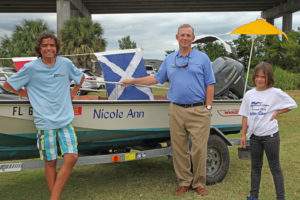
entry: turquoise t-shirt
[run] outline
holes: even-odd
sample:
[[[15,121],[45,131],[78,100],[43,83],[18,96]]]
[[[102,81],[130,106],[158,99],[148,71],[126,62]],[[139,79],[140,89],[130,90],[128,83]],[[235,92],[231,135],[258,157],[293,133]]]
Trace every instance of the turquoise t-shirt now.
[[[45,130],[61,128],[72,122],[74,115],[70,92],[70,83],[73,79],[77,85],[80,83],[83,74],[69,59],[58,56],[54,65],[50,67],[42,62],[41,57],[24,65],[22,69],[8,79],[8,83],[17,91],[23,87],[27,89],[29,100],[33,109],[34,122],[37,129]]]

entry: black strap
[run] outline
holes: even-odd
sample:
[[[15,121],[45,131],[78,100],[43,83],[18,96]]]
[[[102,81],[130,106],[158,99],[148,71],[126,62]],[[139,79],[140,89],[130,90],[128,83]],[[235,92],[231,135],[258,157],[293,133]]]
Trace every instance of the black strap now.
[[[189,104],[185,104],[173,103],[173,104],[186,108],[200,106],[204,105],[204,103],[203,102],[199,102],[197,103]]]

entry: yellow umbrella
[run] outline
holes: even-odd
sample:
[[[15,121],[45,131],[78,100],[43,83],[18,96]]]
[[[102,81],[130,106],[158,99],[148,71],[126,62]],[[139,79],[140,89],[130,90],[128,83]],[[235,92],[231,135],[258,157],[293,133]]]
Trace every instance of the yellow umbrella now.
[[[233,34],[238,34],[257,35],[284,35],[286,38],[287,40],[287,35],[282,31],[276,27],[271,24],[267,22],[263,19],[258,19],[254,21],[243,25],[235,29],[230,33]]]
[[[282,35],[287,39],[288,39],[287,35],[282,31],[276,27],[271,24],[267,22],[263,19],[258,19],[254,21],[243,25],[235,29],[230,33],[233,34],[237,34],[256,35]],[[255,39],[252,36],[252,41],[249,59],[248,64],[246,79],[244,88],[244,92],[245,94],[247,84],[250,66],[252,55],[253,50],[254,42]]]

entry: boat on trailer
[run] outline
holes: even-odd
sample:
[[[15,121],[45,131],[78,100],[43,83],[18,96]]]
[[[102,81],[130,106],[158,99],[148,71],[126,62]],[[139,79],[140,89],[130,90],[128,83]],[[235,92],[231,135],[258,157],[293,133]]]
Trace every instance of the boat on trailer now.
[[[158,143],[170,141],[168,109],[170,103],[166,100],[96,100],[75,100],[73,103],[75,118],[73,122],[78,138],[78,148],[80,154],[98,154],[107,153],[107,151],[124,151],[128,148],[139,146],[144,148],[156,146]],[[33,123],[32,109],[28,101],[17,99],[18,97],[8,94],[0,94],[0,160],[38,157],[38,153],[36,146],[36,130]],[[241,119],[238,112],[244,90],[243,65],[236,61],[225,57],[216,59],[213,63],[213,68],[217,82],[215,85],[215,100],[213,106],[211,124],[212,128],[219,133],[221,138],[223,134],[239,132],[241,125]],[[104,82],[108,85],[113,84],[121,84],[118,82]],[[162,89],[167,89],[166,87],[150,86]],[[228,140],[223,136],[224,141]]]
[[[156,100],[152,101],[146,100],[141,101],[107,100],[92,100],[77,100],[73,101],[75,117],[73,124],[76,130],[78,139],[79,159],[76,165],[96,164],[107,163],[122,162],[164,156],[172,156],[172,150],[170,146],[169,118],[168,113],[169,102],[165,100]],[[229,153],[228,146],[239,143],[239,139],[227,139],[225,135],[232,133],[239,133],[241,128],[241,118],[238,113],[244,89],[243,66],[236,61],[231,60],[227,58],[217,59],[213,64],[213,68],[217,82],[215,86],[215,100],[213,104],[211,123],[210,136],[208,140],[207,153],[207,184],[213,184],[222,181],[226,175],[229,168]],[[0,172],[9,172],[20,171],[30,169],[42,168],[44,164],[42,160],[35,159],[18,160],[10,161],[15,159],[32,158],[38,157],[38,151],[36,145],[36,130],[33,123],[32,109],[28,101],[16,99],[19,98],[8,94],[0,97],[0,162]],[[108,84],[121,84],[117,82],[105,82]],[[158,87],[161,89],[168,89],[164,87]],[[57,160],[61,163],[62,159]]]
[[[167,142],[170,140],[168,111],[169,101],[163,100],[157,100],[153,101],[145,100],[134,101],[116,100],[74,100],[73,105],[75,117],[73,123],[78,139],[79,154],[87,155],[106,153],[112,150],[119,150],[137,146],[142,147],[150,147],[162,142]],[[32,108],[29,102],[25,100],[0,100],[0,160],[8,160],[38,157],[38,152],[36,146],[36,130],[33,123]],[[215,100],[212,112],[212,119],[211,126],[219,130],[225,134],[239,131],[241,127],[241,121],[238,112],[240,101],[232,100]]]

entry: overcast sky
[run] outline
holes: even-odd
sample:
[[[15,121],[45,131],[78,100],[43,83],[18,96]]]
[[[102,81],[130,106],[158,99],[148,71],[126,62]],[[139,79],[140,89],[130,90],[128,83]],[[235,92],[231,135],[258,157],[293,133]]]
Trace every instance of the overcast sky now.
[[[129,35],[133,41],[137,42],[137,46],[144,49],[144,58],[163,59],[165,54],[165,50],[177,49],[177,45],[175,35],[178,25],[185,23],[191,24],[195,29],[195,35],[206,34],[213,34],[218,36],[225,40],[229,40],[234,39],[235,36],[227,34],[235,28],[243,24],[254,20],[260,17],[260,12],[213,12],[207,13],[203,12],[201,13],[168,13],[132,14],[118,14],[92,15],[93,20],[101,24],[104,30],[104,37],[108,43],[106,50],[113,50],[118,49],[118,40],[125,36]],[[56,13],[42,14],[38,13],[34,14],[23,13],[13,14],[0,13],[0,37],[6,35],[10,36],[15,29],[15,25],[19,24],[25,19],[42,19],[49,25],[50,29],[56,31]],[[293,29],[297,31],[297,27],[300,27],[300,11],[293,14]],[[280,28],[282,24],[282,18],[275,19],[275,25]]]

